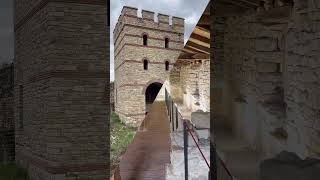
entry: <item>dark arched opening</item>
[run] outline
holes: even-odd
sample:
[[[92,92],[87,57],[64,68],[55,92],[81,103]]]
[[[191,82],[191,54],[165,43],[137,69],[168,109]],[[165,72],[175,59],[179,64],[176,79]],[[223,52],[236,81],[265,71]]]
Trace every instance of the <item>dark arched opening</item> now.
[[[165,70],[168,71],[169,69],[169,62],[167,60],[165,63]]]
[[[147,46],[148,42],[148,37],[145,33],[143,36],[143,45],[146,46]]]
[[[146,108],[146,112],[148,112],[150,105],[153,103],[157,96],[162,86],[162,84],[157,82],[150,84],[147,88],[145,92],[145,98]]]
[[[165,48],[169,48],[169,38],[165,38]]]
[[[148,60],[144,60],[143,62],[144,66],[144,70],[148,70]]]

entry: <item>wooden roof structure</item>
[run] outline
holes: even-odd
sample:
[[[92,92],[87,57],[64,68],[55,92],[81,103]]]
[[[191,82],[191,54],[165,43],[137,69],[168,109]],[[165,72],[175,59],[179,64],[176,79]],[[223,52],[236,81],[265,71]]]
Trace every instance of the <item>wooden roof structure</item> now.
[[[257,22],[267,25],[282,23],[282,19],[285,19],[289,16],[292,3],[292,0],[280,0],[281,4],[275,4],[271,5],[267,3],[263,0],[210,0],[207,6],[198,22],[190,36],[186,44],[177,60],[177,64],[185,63],[189,63],[195,60],[206,59],[210,59],[210,8],[214,16],[223,17],[234,16],[238,16],[243,14],[249,11],[257,12]],[[271,3],[274,1],[266,1]],[[214,3],[212,7],[210,3]]]
[[[187,63],[193,61],[191,60],[204,59],[209,59],[210,57],[210,5],[208,4],[202,15],[190,36],[181,53],[179,57],[178,58],[177,63]]]

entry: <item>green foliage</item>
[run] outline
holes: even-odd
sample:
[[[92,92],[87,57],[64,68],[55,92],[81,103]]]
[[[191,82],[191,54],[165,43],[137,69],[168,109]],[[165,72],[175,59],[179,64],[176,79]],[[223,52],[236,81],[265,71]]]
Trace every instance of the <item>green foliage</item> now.
[[[11,163],[9,164],[4,164],[0,165],[0,179],[7,180],[29,180],[28,176],[26,171],[20,167],[18,167],[15,163]]]
[[[110,154],[111,162],[111,169],[114,169],[118,164],[120,160],[120,158],[125,152],[128,146],[132,141],[135,134],[136,130],[135,128],[131,128],[122,123],[119,117],[116,113],[113,112],[110,117],[111,123],[110,121],[111,129],[110,133],[111,137],[111,150]]]

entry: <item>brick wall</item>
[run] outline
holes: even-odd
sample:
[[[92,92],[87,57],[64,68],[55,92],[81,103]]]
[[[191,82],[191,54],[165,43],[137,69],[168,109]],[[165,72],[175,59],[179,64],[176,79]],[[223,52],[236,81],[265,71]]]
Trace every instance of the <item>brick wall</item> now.
[[[124,7],[114,31],[115,57],[115,110],[119,115],[121,120],[128,125],[138,127],[144,118],[146,109],[145,104],[145,90],[150,84],[155,82],[164,83],[168,76],[173,64],[178,56],[183,46],[184,28],[183,20],[175,17],[173,17],[173,25],[169,25],[169,22],[166,21],[166,16],[161,16],[160,21],[162,22],[154,22],[154,14],[155,13],[143,10],[142,14],[142,18],[137,17],[137,8]],[[145,33],[148,37],[147,47],[143,45],[143,36]],[[143,61],[148,60],[148,70],[144,69]],[[165,38],[169,38],[169,48],[165,48]],[[165,62],[169,61],[169,70],[165,70]]]
[[[66,179],[70,178],[105,179],[108,175],[108,138],[107,134],[108,126],[107,122],[109,103],[106,99],[111,97],[105,93],[106,84],[109,80],[107,55],[108,45],[107,41],[109,31],[107,27],[106,6],[106,1],[89,1],[83,0],[75,2],[71,0],[59,1],[40,1],[31,4],[15,0],[15,56],[14,64],[15,68],[15,118],[16,150],[16,161],[27,169],[32,179]]]
[[[15,156],[14,143],[14,130],[13,107],[14,107],[13,100],[13,64],[6,66],[0,68],[0,162],[7,162],[14,161]]]

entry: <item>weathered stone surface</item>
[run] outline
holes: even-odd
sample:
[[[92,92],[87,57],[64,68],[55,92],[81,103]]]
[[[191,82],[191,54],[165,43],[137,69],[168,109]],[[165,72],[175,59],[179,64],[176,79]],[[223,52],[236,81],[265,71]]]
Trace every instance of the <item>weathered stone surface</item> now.
[[[270,51],[274,51],[277,50],[278,46],[278,44],[276,43],[278,43],[277,39],[271,38],[260,38],[256,40],[256,50],[259,51],[265,52],[266,50],[266,52]]]
[[[108,125],[107,119],[109,106],[108,102],[109,94],[105,93],[106,82],[109,81],[108,64],[108,47],[109,27],[107,26],[106,1],[96,1],[79,1],[71,3],[67,1],[50,1],[38,0],[26,1],[16,0],[15,5],[15,40],[14,79],[14,107],[16,150],[16,163],[27,169],[30,178],[35,180],[54,179],[105,179],[108,175],[108,152],[109,140],[107,135]]]
[[[191,115],[191,122],[194,124],[195,128],[208,128],[209,130],[210,126],[210,113],[206,112],[192,112]]]
[[[13,64],[4,65],[1,67],[0,65],[0,162],[3,163],[7,163],[14,160],[14,155],[15,151],[14,146],[15,142],[14,129],[14,108],[13,85],[13,71],[14,69]]]
[[[224,24],[222,32],[216,33],[218,29],[212,28],[213,44],[218,43],[215,39],[221,38],[223,45],[213,46],[212,59],[213,64],[219,64],[212,69],[215,84],[213,89],[214,99],[212,103],[215,111],[220,112],[227,129],[235,128],[229,133],[235,133],[246,142],[261,151],[263,157],[273,156],[282,150],[291,150],[301,157],[319,157],[319,142],[314,139],[318,138],[317,132],[319,119],[319,77],[318,68],[320,64],[319,57],[319,12],[318,1],[294,0],[294,4],[290,3],[288,7],[289,12],[285,17],[277,18],[277,6],[270,5],[269,10],[260,12],[276,17],[273,22],[267,17],[259,20],[262,22],[252,21],[259,19],[254,11],[245,13],[245,15],[221,18]],[[269,133],[280,127],[287,133],[287,138],[280,138]],[[237,124],[241,122],[235,122],[235,118],[243,123],[248,120],[248,128],[244,130]],[[243,97],[244,101],[240,108],[234,101],[235,97]],[[255,100],[250,101],[252,96]],[[224,72],[222,77],[220,71]],[[213,22],[212,27],[216,26]]]
[[[161,23],[154,22],[154,14],[155,13],[143,10],[143,19],[137,17],[137,8],[124,7],[114,31],[114,43],[115,47],[114,51],[115,57],[115,79],[114,84],[115,106],[115,110],[119,115],[121,120],[125,123],[130,126],[138,127],[144,119],[146,110],[145,93],[149,85],[153,83],[158,83],[162,84],[167,80],[170,71],[183,46],[184,24],[184,19],[172,18],[173,25],[169,27],[169,17],[161,14],[160,19]],[[144,34],[148,36],[147,45],[143,45],[143,36]],[[169,38],[169,44],[168,48],[165,48],[165,38]],[[148,67],[145,71],[143,61],[148,60]],[[167,71],[166,69],[166,60],[169,64]]]
[[[296,154],[285,151],[284,151],[272,159],[268,159],[263,161],[260,166],[261,176],[261,180],[290,180],[294,179],[299,180],[304,180],[306,179],[315,180],[320,178],[320,160],[318,159],[307,159],[303,160],[299,158]]]

